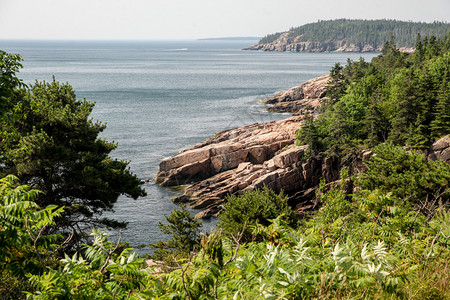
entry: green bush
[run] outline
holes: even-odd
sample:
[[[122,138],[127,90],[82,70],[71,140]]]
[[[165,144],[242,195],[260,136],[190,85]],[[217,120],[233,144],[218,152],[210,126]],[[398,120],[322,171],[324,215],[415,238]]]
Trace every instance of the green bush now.
[[[200,230],[202,226],[202,221],[193,217],[185,206],[181,206],[181,208],[172,211],[169,216],[165,215],[165,219],[169,223],[165,224],[159,221],[158,225],[162,233],[173,236],[167,241],[159,241],[154,244],[150,244],[150,247],[155,249],[151,257],[158,260],[164,260],[169,263],[174,263],[173,258],[177,259],[180,258],[187,257],[191,251],[198,250],[200,243]]]
[[[242,233],[242,237],[244,241],[252,241],[252,229],[257,224],[261,224],[265,226],[269,225],[271,220],[283,214],[283,219],[287,221],[291,225],[295,225],[296,218],[292,210],[287,203],[287,196],[282,192],[278,194],[266,187],[259,190],[250,190],[239,196],[233,195],[227,197],[227,201],[222,212],[219,216],[218,228],[224,231],[225,234],[232,235],[238,235]]]
[[[386,193],[390,192],[394,196],[404,203],[400,204],[406,208],[410,208],[415,210],[420,209],[421,212],[426,215],[433,213],[440,203],[448,203],[450,196],[450,190],[449,186],[450,178],[450,165],[442,161],[428,161],[423,154],[412,151],[411,153],[401,147],[388,143],[377,146],[373,150],[375,155],[371,157],[370,161],[366,162],[367,172],[360,175],[357,181],[357,185],[364,189],[371,190],[378,189]]]

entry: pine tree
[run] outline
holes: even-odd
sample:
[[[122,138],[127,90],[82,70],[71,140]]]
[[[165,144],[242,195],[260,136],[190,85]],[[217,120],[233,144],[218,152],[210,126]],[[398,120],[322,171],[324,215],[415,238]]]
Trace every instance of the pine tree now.
[[[337,101],[345,92],[347,85],[343,71],[344,69],[341,65],[340,63],[336,63],[333,67],[330,72],[330,78],[331,78],[326,88],[327,97],[333,101]]]
[[[416,100],[417,100],[414,94],[415,82],[414,74],[409,70],[404,70],[395,77],[391,90],[391,98],[392,104],[395,108],[394,114],[390,119],[392,131],[390,133],[389,140],[398,145],[403,145],[411,139],[413,129],[412,125],[416,122],[417,117]]]
[[[197,249],[200,244],[200,230],[202,226],[202,221],[192,216],[186,207],[182,206],[181,208],[172,211],[169,216],[165,215],[167,225],[159,221],[158,226],[162,233],[173,236],[167,242],[159,241],[154,244],[149,244],[152,248],[156,249],[152,257],[156,259],[161,260],[171,254],[175,256],[182,255],[187,255],[192,251]]]
[[[321,151],[322,149],[317,129],[315,124],[313,116],[308,109],[304,116],[302,126],[296,133],[297,139],[297,145],[310,145],[310,151],[314,152]]]
[[[417,33],[417,36],[415,46],[415,50],[413,54],[415,64],[421,64],[424,58],[424,48],[422,42],[420,33]]]
[[[431,134],[434,139],[439,138],[445,135],[450,134],[450,83],[445,76],[438,91],[437,96],[437,103],[434,114],[434,119],[431,123]]]
[[[71,242],[76,242],[83,237],[83,227],[98,226],[122,227],[126,225],[101,216],[104,211],[111,211],[120,194],[135,198],[145,195],[145,191],[141,188],[139,180],[128,168],[128,162],[110,158],[110,152],[118,146],[97,136],[107,127],[99,122],[93,122],[89,117],[95,104],[82,100],[77,100],[73,88],[68,84],[61,84],[54,81],[50,83],[37,83],[29,88],[15,91],[16,96],[11,99],[14,106],[12,122],[4,123],[3,129],[9,136],[3,141],[0,156],[0,175],[13,174],[19,177],[22,183],[43,191],[35,201],[42,207],[52,204],[65,207],[65,212],[53,229],[67,236],[74,229],[75,235]]]
[[[386,117],[382,112],[378,105],[377,101],[372,100],[368,108],[365,120],[366,125],[368,146],[372,147],[380,143],[380,142],[384,142],[387,138],[389,130],[389,123]]]
[[[427,71],[428,70],[420,70],[420,75],[416,75],[416,78],[414,86],[414,101],[416,104],[416,119],[409,140],[409,144],[415,148],[420,149],[428,148],[432,142],[430,134],[430,124],[433,118],[432,111],[436,103],[436,97],[432,80]]]

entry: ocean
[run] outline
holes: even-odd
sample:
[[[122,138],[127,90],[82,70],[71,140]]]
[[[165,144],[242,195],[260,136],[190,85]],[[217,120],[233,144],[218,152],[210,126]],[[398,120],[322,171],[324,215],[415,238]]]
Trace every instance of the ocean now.
[[[257,101],[310,79],[328,73],[336,61],[344,65],[348,58],[358,60],[361,56],[368,61],[378,54],[372,53],[296,53],[246,51],[241,50],[257,41],[190,40],[182,41],[0,41],[0,51],[22,54],[24,67],[17,76],[29,85],[37,81],[51,81],[53,75],[58,82],[68,82],[74,87],[77,97],[97,103],[91,117],[107,124],[107,128],[100,137],[119,143],[117,149],[112,153],[112,157],[130,161],[130,168],[139,178],[151,180],[143,185],[148,195],[137,200],[120,197],[113,212],[109,212],[105,215],[128,223],[128,227],[123,231],[122,239],[134,247],[166,239],[156,224],[177,207],[169,200],[180,192],[175,189],[161,187],[153,183],[160,161],[174,155],[188,147],[197,144],[212,136],[215,132],[250,124],[283,119],[290,115],[264,112],[265,107]],[[213,230],[216,220],[204,220],[204,231]],[[148,246],[138,250],[142,254],[149,251]],[[117,233],[111,231],[112,237],[116,237]]]

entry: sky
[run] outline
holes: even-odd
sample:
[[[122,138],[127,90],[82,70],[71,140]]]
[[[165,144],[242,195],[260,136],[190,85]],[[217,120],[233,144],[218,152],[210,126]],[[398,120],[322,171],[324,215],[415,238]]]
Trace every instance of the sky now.
[[[12,39],[119,40],[186,39],[239,36],[263,36],[320,20],[327,20],[340,18],[363,19],[392,19],[423,22],[442,21],[450,22],[450,0],[300,0],[126,0],[0,0],[0,39]]]

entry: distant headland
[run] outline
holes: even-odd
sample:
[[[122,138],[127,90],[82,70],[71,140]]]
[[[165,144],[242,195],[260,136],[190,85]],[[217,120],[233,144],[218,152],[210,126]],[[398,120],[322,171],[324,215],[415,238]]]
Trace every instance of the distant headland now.
[[[431,23],[391,20],[361,20],[340,19],[336,20],[320,21],[293,28],[288,31],[269,34],[264,37],[256,44],[244,49],[245,50],[279,51],[294,52],[380,52],[385,42],[390,39],[392,33],[397,47],[402,51],[409,52],[413,51],[418,34],[422,36],[429,36],[433,35],[439,38],[444,37],[450,30],[450,24],[445,22],[436,22]]]

